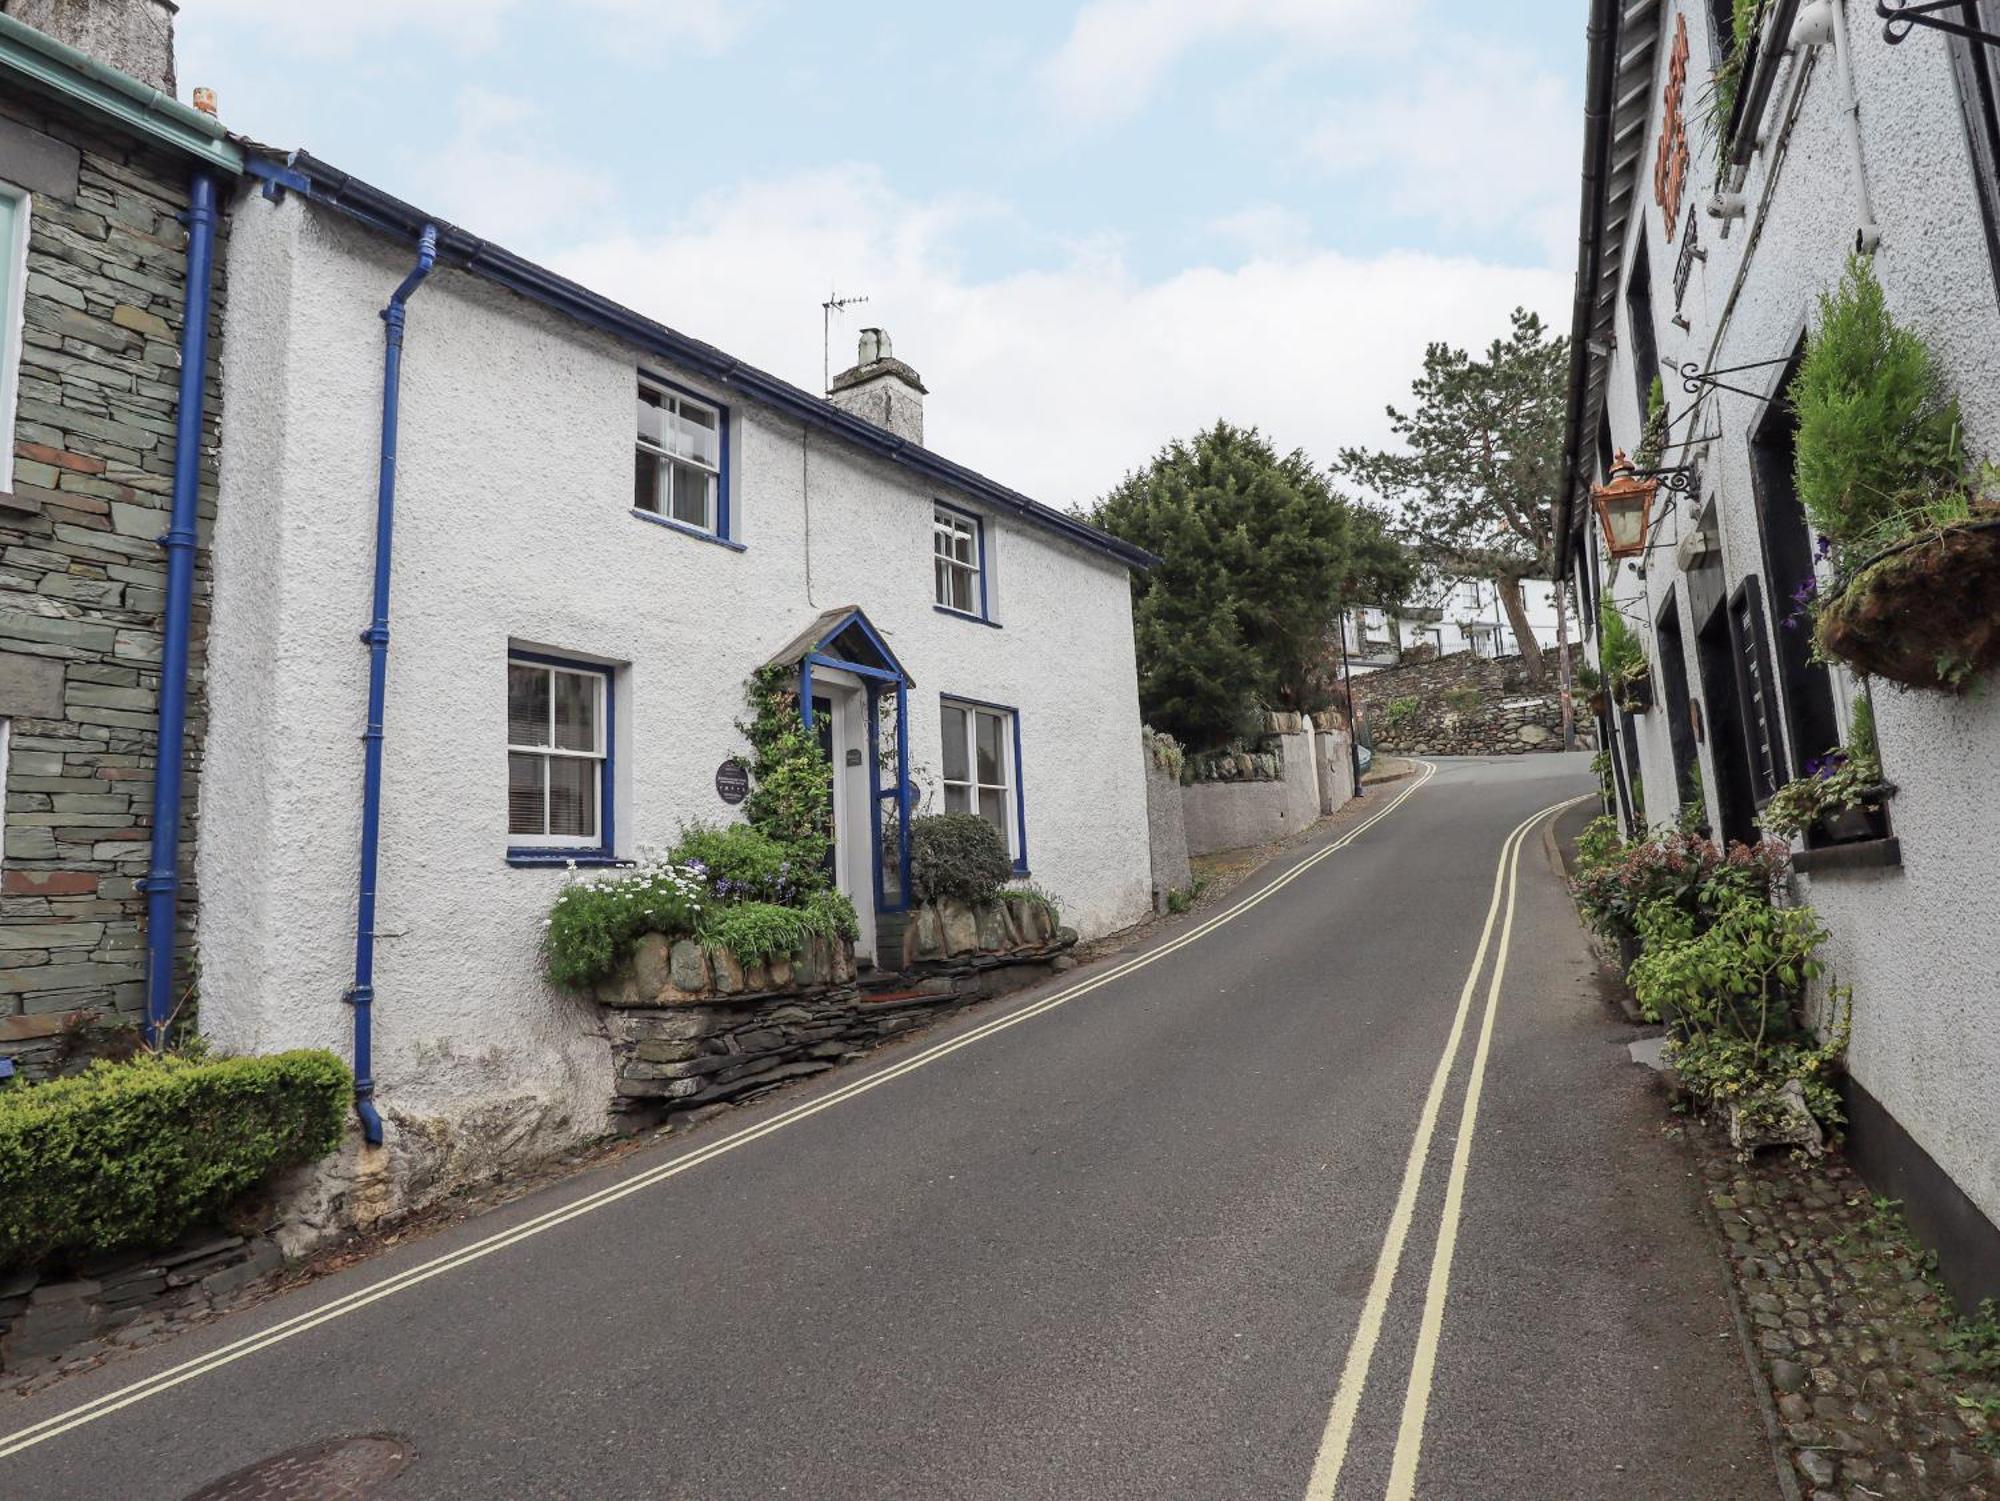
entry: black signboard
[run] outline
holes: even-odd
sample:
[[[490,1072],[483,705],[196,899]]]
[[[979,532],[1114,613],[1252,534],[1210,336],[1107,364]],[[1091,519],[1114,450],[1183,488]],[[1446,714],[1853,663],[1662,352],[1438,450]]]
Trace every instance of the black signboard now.
[[[748,771],[740,761],[732,758],[720,763],[715,774],[715,784],[718,794],[725,803],[732,805],[740,804],[746,798],[750,785]]]

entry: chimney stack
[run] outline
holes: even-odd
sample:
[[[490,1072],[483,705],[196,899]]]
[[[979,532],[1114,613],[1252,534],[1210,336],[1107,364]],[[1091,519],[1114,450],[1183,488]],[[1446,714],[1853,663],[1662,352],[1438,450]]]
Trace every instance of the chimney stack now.
[[[177,0],[0,0],[0,12],[86,55],[172,96],[176,88],[173,39]]]
[[[870,327],[860,331],[856,364],[832,378],[830,400],[842,409],[915,444],[923,443],[923,399],[927,392],[916,370],[894,356],[891,341],[885,330]]]

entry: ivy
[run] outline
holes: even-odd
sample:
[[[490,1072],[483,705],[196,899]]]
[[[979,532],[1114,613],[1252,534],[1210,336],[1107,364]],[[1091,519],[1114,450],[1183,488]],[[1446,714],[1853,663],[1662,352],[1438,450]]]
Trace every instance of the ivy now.
[[[749,825],[786,848],[796,870],[820,870],[826,865],[832,850],[832,768],[813,731],[803,722],[795,670],[775,664],[759,669],[749,681],[746,696],[750,717],[737,726],[752,748],[752,789],[743,806]]]

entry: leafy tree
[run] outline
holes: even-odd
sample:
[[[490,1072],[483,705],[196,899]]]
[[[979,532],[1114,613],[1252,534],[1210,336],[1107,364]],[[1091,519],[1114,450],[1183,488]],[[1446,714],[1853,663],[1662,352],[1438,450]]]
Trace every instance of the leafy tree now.
[[[1328,666],[1340,613],[1350,599],[1393,600],[1409,587],[1409,568],[1381,518],[1334,492],[1326,476],[1300,451],[1281,457],[1258,431],[1220,422],[1188,441],[1173,442],[1101,500],[1090,517],[1096,524],[1159,555],[1160,565],[1135,581],[1134,609],[1142,707],[1148,721],[1194,749],[1214,748],[1257,729],[1257,716],[1264,707],[1314,712],[1332,702],[1333,675]]]
[[[1535,314],[1516,308],[1509,337],[1495,340],[1481,359],[1441,342],[1427,346],[1422,375],[1412,382],[1413,411],[1387,410],[1402,447],[1396,450],[1343,449],[1334,471],[1399,508],[1397,530],[1435,574],[1489,579],[1495,584],[1533,681],[1543,682],[1544,668],[1522,597],[1522,580],[1555,578],[1554,502],[1560,483],[1568,365],[1567,338],[1549,332]]]

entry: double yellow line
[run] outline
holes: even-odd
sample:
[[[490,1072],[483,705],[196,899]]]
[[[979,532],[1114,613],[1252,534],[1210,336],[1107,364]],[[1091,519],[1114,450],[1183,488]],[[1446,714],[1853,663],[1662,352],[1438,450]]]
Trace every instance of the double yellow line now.
[[[1499,940],[1458,1127],[1410,1376],[1406,1387],[1387,1493],[1388,1501],[1412,1501],[1484,1075],[1511,943],[1521,848],[1531,828],[1583,798],[1573,798],[1540,810],[1515,827],[1503,842],[1483,929],[1419,1117],[1395,1204],[1344,1365],[1307,1488],[1305,1501],[1333,1501],[1350,1447],[1353,1431],[1425,1176],[1426,1164],[1477,988],[1499,923]]]
[[[994,1020],[701,1148],[454,1251],[370,1284],[210,1352],[0,1437],[0,1460],[12,1456],[359,1310],[626,1198],[929,1065],[957,1051],[1084,996],[1173,955],[1245,914],[1356,840],[1398,808],[1436,773],[1436,766],[1422,762],[1419,774],[1378,811],[1264,886],[1167,943]]]

